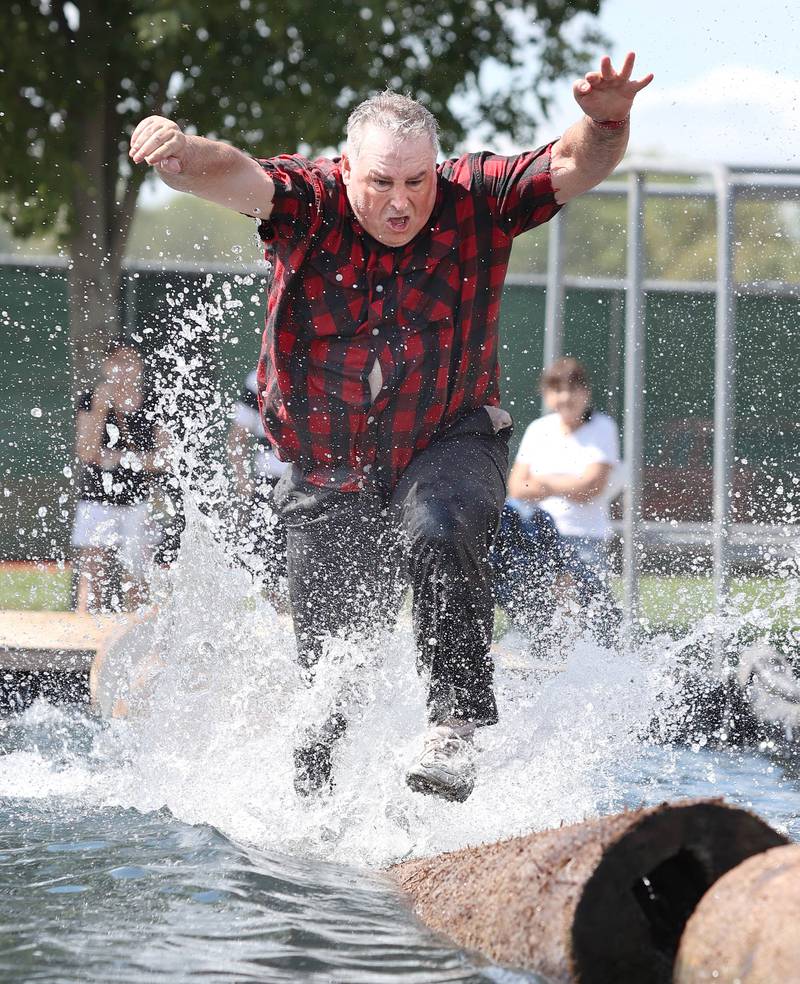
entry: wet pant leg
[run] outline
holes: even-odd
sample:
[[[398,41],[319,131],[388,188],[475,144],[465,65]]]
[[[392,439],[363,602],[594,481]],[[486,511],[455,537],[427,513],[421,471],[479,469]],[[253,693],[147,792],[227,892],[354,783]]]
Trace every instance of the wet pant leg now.
[[[326,640],[332,636],[355,638],[373,635],[394,619],[399,601],[397,553],[384,500],[377,492],[341,492],[312,485],[304,481],[300,470],[293,466],[279,481],[273,497],[286,533],[286,556],[289,597],[301,665],[310,673],[322,654]]]
[[[480,725],[497,723],[497,708],[493,690],[493,663],[490,650],[494,616],[493,580],[489,552],[496,533],[504,500],[510,428],[496,434],[489,414],[482,409],[464,418],[426,449],[416,455],[404,473],[392,497],[391,506],[400,529],[408,576],[413,590],[413,622],[421,670],[429,673],[428,715],[432,724],[450,719],[471,720]]]

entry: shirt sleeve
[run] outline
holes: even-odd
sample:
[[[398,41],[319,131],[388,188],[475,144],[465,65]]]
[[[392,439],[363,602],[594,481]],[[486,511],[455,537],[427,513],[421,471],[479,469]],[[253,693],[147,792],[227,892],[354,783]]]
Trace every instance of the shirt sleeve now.
[[[514,237],[550,220],[563,207],[556,203],[550,172],[552,143],[535,150],[512,156],[503,156],[487,153],[476,155],[473,168],[477,184],[481,186],[490,211],[500,226],[510,237]]]
[[[586,464],[604,463],[614,466],[618,465],[620,461],[619,437],[616,424],[610,417],[602,416],[597,419],[590,445],[585,448]]]
[[[271,244],[278,240],[291,243],[305,237],[315,224],[321,208],[322,196],[322,184],[308,160],[298,155],[282,155],[277,157],[257,160],[257,162],[273,181],[274,189],[271,213],[268,219],[259,221],[257,227],[259,236],[265,244]]]

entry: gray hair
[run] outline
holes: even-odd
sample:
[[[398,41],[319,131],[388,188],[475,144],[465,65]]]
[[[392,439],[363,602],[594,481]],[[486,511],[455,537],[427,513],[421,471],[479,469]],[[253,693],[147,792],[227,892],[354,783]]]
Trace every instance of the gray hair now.
[[[358,156],[363,138],[364,130],[371,125],[385,130],[401,139],[426,136],[430,139],[435,155],[439,153],[439,126],[433,114],[424,106],[412,98],[389,90],[385,90],[360,103],[351,113],[346,124],[347,144],[348,150],[352,158]]]

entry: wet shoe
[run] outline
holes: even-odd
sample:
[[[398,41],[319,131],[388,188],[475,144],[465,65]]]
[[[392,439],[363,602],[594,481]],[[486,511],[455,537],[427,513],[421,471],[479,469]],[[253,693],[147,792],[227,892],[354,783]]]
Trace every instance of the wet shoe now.
[[[346,732],[347,722],[341,713],[333,713],[319,729],[308,729],[303,738],[303,743],[294,750],[294,759],[295,771],[294,786],[297,795],[304,798],[320,793],[328,793],[333,789],[332,768],[332,752],[334,744]]]
[[[473,791],[475,779],[475,769],[472,740],[475,730],[475,724],[458,722],[434,726],[426,733],[422,754],[406,775],[406,782],[412,790],[425,794],[437,796],[450,801],[464,802]]]

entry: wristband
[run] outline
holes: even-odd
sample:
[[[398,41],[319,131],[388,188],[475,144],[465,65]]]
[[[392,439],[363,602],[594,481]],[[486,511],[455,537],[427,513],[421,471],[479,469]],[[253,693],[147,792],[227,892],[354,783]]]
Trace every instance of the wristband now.
[[[588,117],[593,124],[602,129],[611,130],[618,130],[624,128],[629,122],[630,117],[626,116],[623,120],[596,120],[592,117]]]

